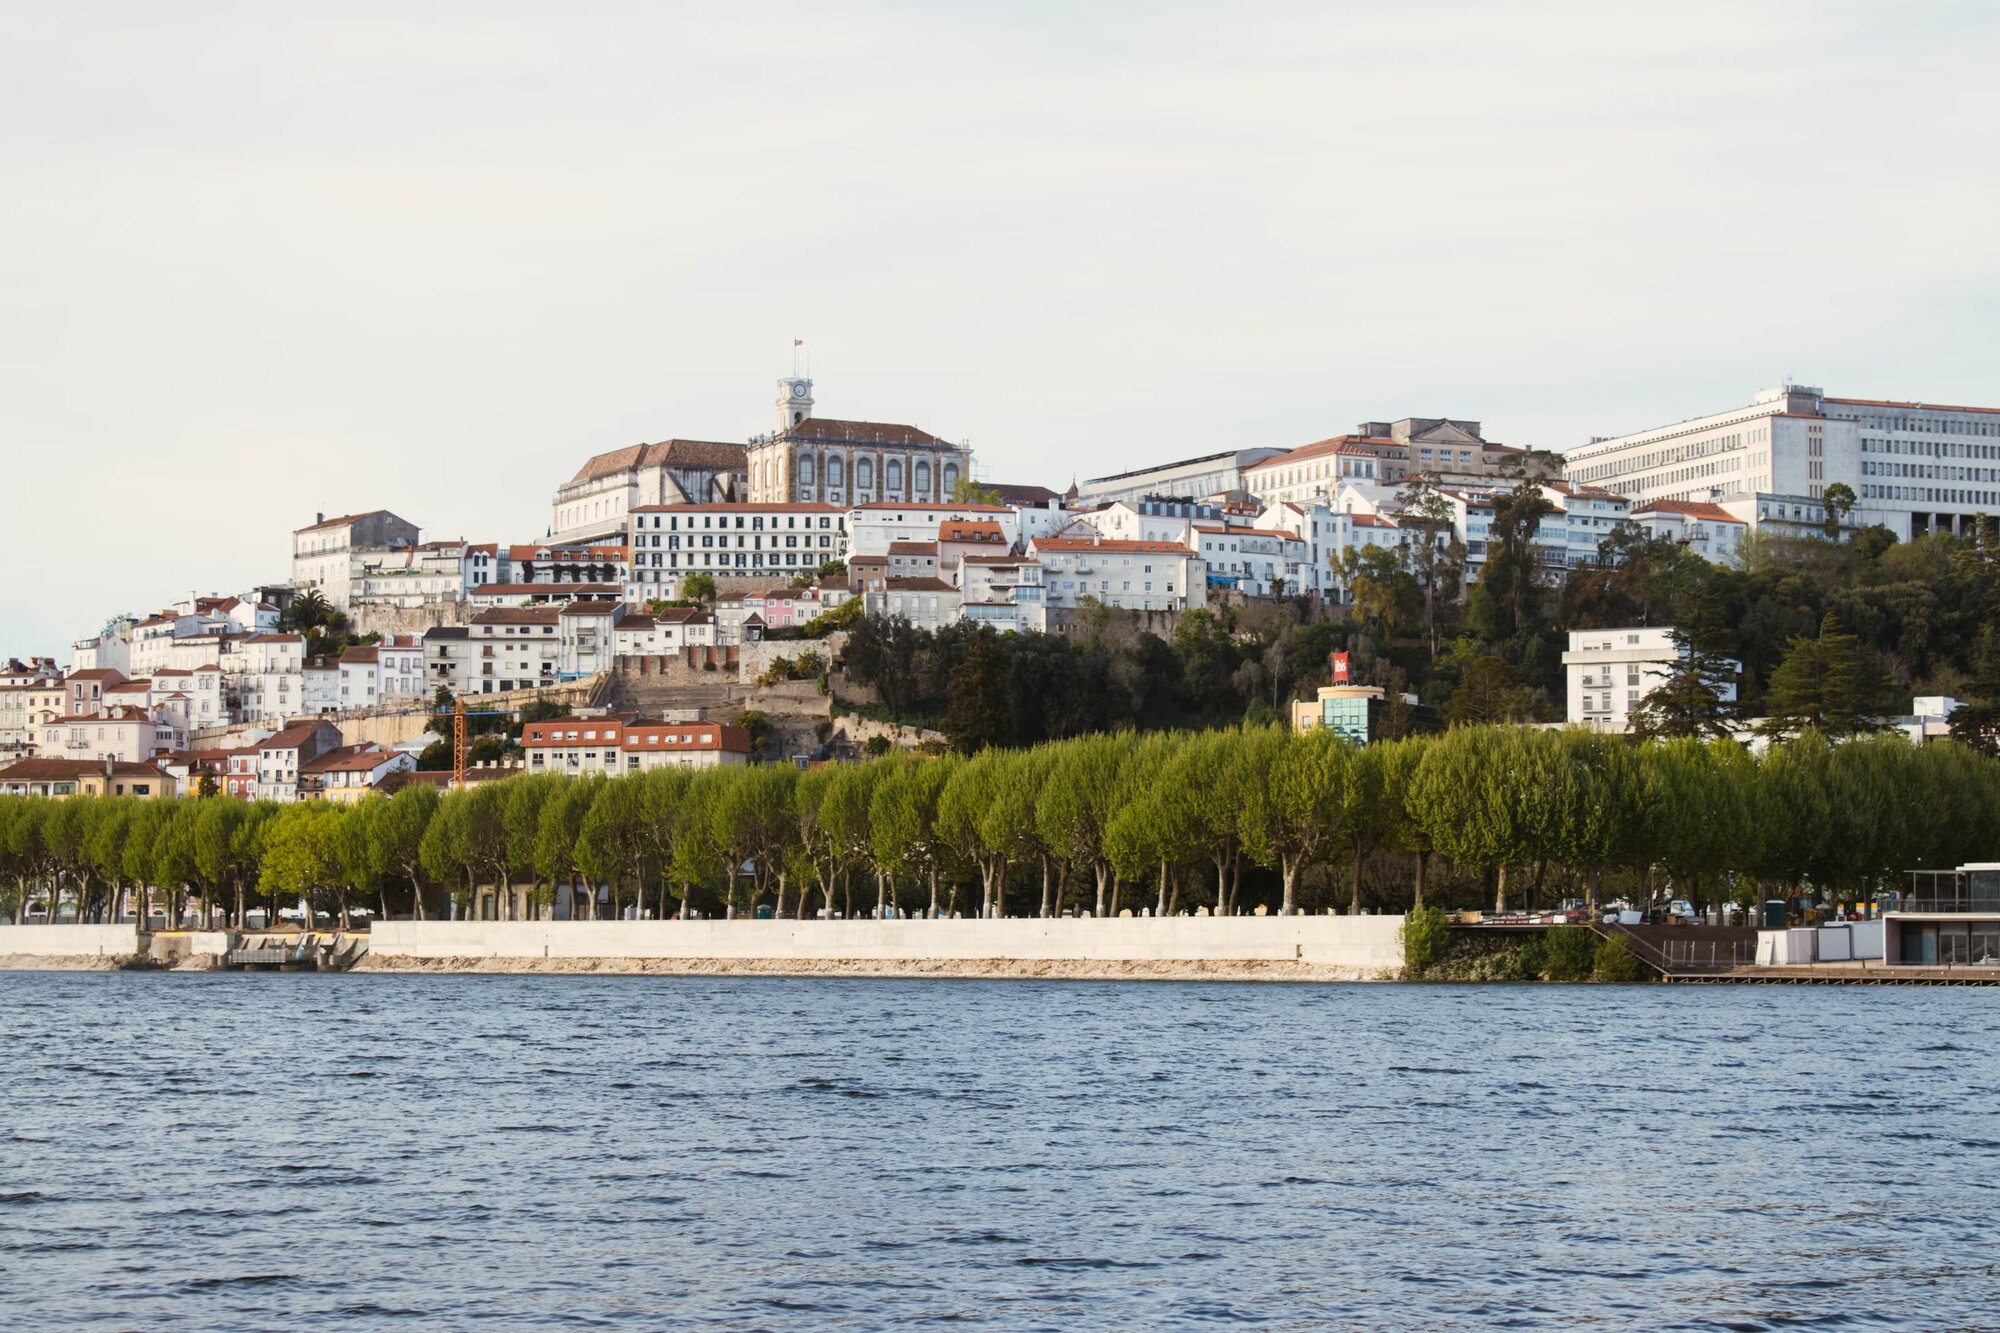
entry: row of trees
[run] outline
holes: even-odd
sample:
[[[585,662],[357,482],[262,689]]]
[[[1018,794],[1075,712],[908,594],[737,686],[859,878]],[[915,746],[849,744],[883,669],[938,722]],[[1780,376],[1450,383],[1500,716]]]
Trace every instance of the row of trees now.
[[[1956,743],[1913,746],[1894,734],[1835,744],[1812,730],[1757,757],[1730,741],[1634,742],[1584,731],[1470,727],[1359,748],[1321,730],[1296,736],[1276,728],[1098,736],[971,756],[903,757],[803,771],[779,766],[657,770],[610,779],[518,776],[443,795],[423,784],[354,804],[253,805],[218,797],[162,801],[92,798],[0,801],[0,867],[20,913],[30,901],[66,903],[79,918],[102,917],[128,901],[199,902],[202,917],[305,899],[344,916],[356,902],[421,917],[456,905],[509,916],[545,913],[566,898],[567,915],[722,912],[1038,915],[1135,911],[1398,910],[1427,899],[1533,905],[1553,897],[1751,899],[1778,890],[1861,897],[1893,885],[1902,871],[1990,857],[2000,841],[2000,764]]]

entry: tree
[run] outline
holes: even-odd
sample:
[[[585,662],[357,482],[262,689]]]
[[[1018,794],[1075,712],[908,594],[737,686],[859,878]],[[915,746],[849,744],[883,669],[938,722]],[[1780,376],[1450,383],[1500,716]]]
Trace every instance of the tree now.
[[[420,921],[425,919],[424,896],[425,870],[422,852],[426,831],[439,806],[440,796],[437,788],[428,783],[414,783],[396,792],[371,818],[370,829],[384,867],[410,882],[412,893],[412,917]]]
[[[1246,843],[1255,860],[1279,871],[1282,885],[1281,915],[1296,915],[1296,890],[1301,873],[1319,860],[1346,833],[1340,821],[1344,794],[1350,771],[1352,747],[1334,732],[1315,728],[1292,736],[1272,730],[1261,743],[1245,807]],[[1277,736],[1275,745],[1267,737]]]
[[[1011,704],[993,629],[982,625],[975,632],[958,667],[952,672],[947,692],[948,704],[942,728],[955,748],[967,755],[1007,739],[1010,731]]]
[[[956,505],[979,505],[998,506],[1002,504],[1001,493],[993,487],[976,482],[970,477],[961,476],[954,484],[950,501]]]
[[[1533,697],[1511,665],[1499,656],[1483,655],[1474,658],[1466,667],[1459,685],[1447,702],[1444,715],[1451,725],[1489,725],[1524,720],[1533,714]]]
[[[921,877],[929,886],[928,916],[936,918],[945,911],[939,900],[939,882],[947,864],[947,850],[937,830],[938,801],[959,764],[953,759],[903,761],[887,765],[873,787],[867,818],[871,858],[892,876]]]
[[[1826,537],[1831,541],[1838,540],[1841,526],[1855,505],[1858,498],[1852,488],[1844,482],[1834,482],[1825,487],[1821,499],[1825,514],[1822,527]]]
[[[2000,755],[2000,633],[1992,623],[1981,626],[1974,654],[1975,667],[1970,691],[1972,699],[1962,702],[1950,716],[1949,725],[1952,738],[1990,757]]]
[[[1417,477],[1405,489],[1403,503],[1395,514],[1396,523],[1413,537],[1408,546],[1410,568],[1421,597],[1423,622],[1433,663],[1438,655],[1438,614],[1440,606],[1456,599],[1464,583],[1465,548],[1456,535],[1456,510],[1427,477]]]
[[[1677,655],[1665,678],[1645,695],[1633,717],[1633,731],[1644,738],[1720,738],[1729,736],[1740,672],[1735,661],[1696,648],[1687,634],[1678,628],[1670,633]]]
[[[1078,872],[1090,874],[1096,883],[1095,916],[1108,914],[1112,869],[1104,850],[1105,831],[1117,807],[1120,774],[1133,743],[1128,735],[1085,737],[1064,747],[1052,763],[1036,797],[1035,816],[1041,841],[1057,856]]]
[[[1818,639],[1794,638],[1784,659],[1772,677],[1766,700],[1767,718],[1761,729],[1770,736],[1789,736],[1808,726],[1830,736],[1847,736],[1878,728],[1877,716],[1886,704],[1893,685],[1871,652],[1830,613],[1823,619]]]
[[[643,829],[643,806],[640,783],[629,777],[611,779],[603,784],[581,823],[574,849],[576,863],[591,879],[609,882],[614,919],[622,915],[622,890],[628,883],[632,886],[636,913],[644,903],[645,873],[653,848]]]
[[[679,589],[680,599],[705,607],[712,607],[717,596],[717,588],[714,578],[705,572],[696,572],[686,575],[681,581]]]

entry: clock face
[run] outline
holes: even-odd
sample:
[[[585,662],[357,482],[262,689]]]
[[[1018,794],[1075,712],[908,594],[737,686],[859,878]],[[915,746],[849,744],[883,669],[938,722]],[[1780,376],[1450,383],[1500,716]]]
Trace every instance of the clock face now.
[[[791,391],[793,397],[802,398],[806,396],[808,392],[807,386],[802,382],[797,382],[793,384]]]

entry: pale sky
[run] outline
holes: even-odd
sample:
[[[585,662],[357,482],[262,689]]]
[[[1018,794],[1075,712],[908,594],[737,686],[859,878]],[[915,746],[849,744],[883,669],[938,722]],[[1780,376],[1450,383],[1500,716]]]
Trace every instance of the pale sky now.
[[[1999,406],[2000,6],[1992,3],[1674,3],[927,4],[225,3],[183,0],[0,8],[0,410],[5,416],[0,654],[56,653],[116,612],[287,577],[289,531],[315,514],[389,507],[435,536],[529,542],[546,530],[551,492],[592,452],[673,436],[738,440],[771,427],[793,335],[808,339],[822,415],[908,422],[973,445],[985,478],[1051,484],[1230,447],[1298,445],[1376,418],[1475,417],[1493,440],[1556,449],[1741,403],[1786,376],[1845,394]]]

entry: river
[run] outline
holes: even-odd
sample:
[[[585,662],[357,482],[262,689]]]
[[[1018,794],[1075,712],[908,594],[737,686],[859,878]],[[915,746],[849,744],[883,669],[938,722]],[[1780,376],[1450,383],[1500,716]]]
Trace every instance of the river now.
[[[2000,1033],[1993,990],[1160,984],[660,978],[2,973],[0,987],[0,1305],[18,1327],[635,1327],[860,1328],[941,1323],[1057,1329],[1165,1327],[1590,1328],[2000,1327]]]

